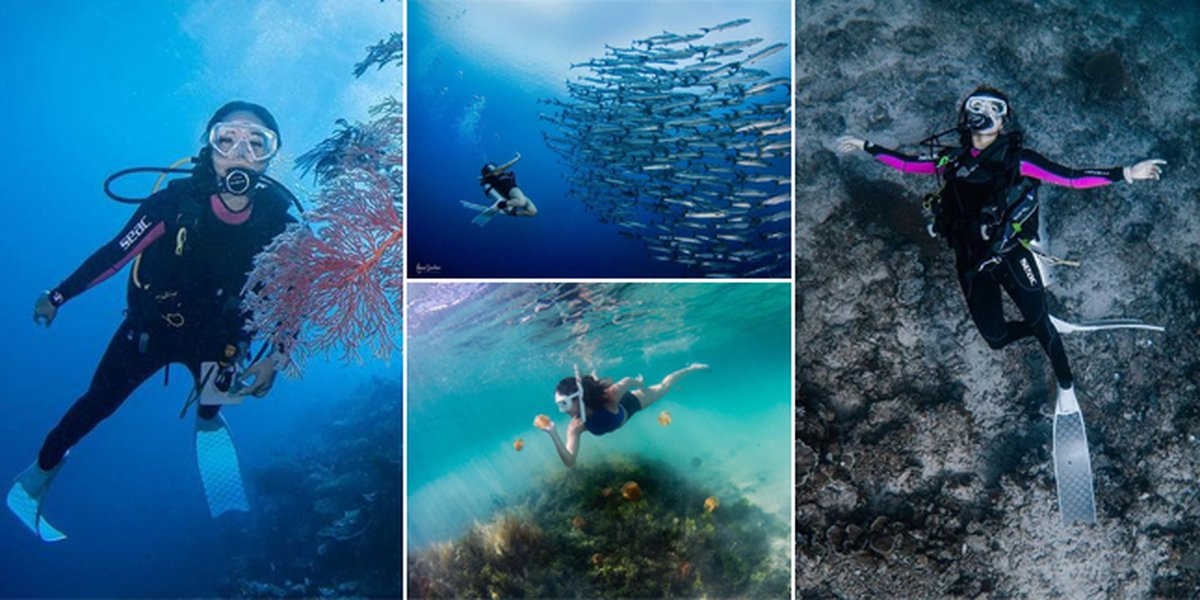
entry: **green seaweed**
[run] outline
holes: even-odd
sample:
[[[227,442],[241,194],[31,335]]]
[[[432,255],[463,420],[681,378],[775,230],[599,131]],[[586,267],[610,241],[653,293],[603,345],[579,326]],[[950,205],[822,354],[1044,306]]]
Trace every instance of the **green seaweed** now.
[[[519,503],[484,523],[477,523],[462,538],[409,554],[408,596],[413,598],[488,597],[786,597],[789,592],[788,560],[772,548],[771,537],[786,539],[786,526],[743,498],[725,498],[714,512],[705,511],[704,501],[710,494],[663,465],[628,456],[553,474]],[[626,482],[636,482],[641,495],[633,500],[621,492]]]

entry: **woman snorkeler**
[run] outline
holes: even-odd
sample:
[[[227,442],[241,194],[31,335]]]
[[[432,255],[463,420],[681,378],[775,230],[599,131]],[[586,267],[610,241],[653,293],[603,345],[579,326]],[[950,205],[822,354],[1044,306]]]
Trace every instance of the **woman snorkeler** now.
[[[1023,134],[1007,96],[992,87],[978,87],[960,105],[957,128],[959,146],[944,148],[935,156],[918,158],[890,150],[856,137],[844,136],[837,141],[837,152],[845,154],[862,149],[886,165],[903,172],[941,176],[944,184],[932,203],[931,233],[943,237],[954,251],[959,282],[974,324],[990,347],[997,350],[1026,337],[1036,337],[1050,360],[1057,380],[1057,401],[1074,406],[1073,376],[1059,334],[1102,327],[1079,327],[1054,318],[1047,312],[1043,277],[1038,260],[1038,185],[1043,182],[1075,189],[1086,189],[1124,181],[1159,180],[1165,160],[1150,159],[1125,167],[1075,169],[1062,166],[1023,146]],[[1005,321],[1002,304],[1001,290],[1013,300],[1023,317],[1022,321]],[[1104,326],[1109,327],[1149,327],[1136,321]]]
[[[707,364],[693,363],[687,367],[670,373],[657,384],[645,388],[642,376],[624,378],[614,383],[610,380],[598,378],[594,375],[580,376],[577,368],[573,377],[566,377],[559,382],[555,391],[555,401],[560,411],[569,415],[571,419],[567,431],[567,439],[565,444],[557,433],[554,423],[548,418],[539,415],[534,424],[549,434],[563,463],[568,467],[573,467],[578,457],[580,440],[585,429],[597,436],[608,434],[621,428],[635,413],[648,407],[668,393],[681,377],[691,372],[709,368]]]

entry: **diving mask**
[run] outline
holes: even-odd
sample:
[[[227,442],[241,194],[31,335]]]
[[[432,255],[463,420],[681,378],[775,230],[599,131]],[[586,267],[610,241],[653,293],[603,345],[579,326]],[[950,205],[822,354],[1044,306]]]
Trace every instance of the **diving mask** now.
[[[232,158],[243,152],[246,157],[257,162],[265,161],[271,158],[278,152],[279,146],[277,134],[268,128],[255,124],[242,121],[235,122],[218,122],[209,130],[208,143],[211,148],[225,158]]]
[[[998,121],[1008,114],[1008,106],[1005,100],[991,96],[984,95],[970,96],[964,104],[967,124],[972,130],[983,131],[992,129]]]
[[[586,409],[583,403],[584,390],[577,365],[574,365],[574,372],[576,387],[576,391],[568,395],[555,394],[555,400],[560,412],[565,413],[569,412],[574,402],[578,399],[580,408],[580,418],[586,423]]]

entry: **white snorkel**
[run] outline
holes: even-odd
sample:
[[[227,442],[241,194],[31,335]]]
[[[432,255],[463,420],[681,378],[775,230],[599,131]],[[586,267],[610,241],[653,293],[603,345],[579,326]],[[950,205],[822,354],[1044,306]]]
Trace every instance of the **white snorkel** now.
[[[580,417],[586,425],[586,409],[583,402],[584,394],[584,390],[577,365],[573,365],[574,374],[576,385],[576,390],[572,394],[565,396],[555,393],[555,401],[561,413],[569,413],[575,399],[579,401],[579,407]]]

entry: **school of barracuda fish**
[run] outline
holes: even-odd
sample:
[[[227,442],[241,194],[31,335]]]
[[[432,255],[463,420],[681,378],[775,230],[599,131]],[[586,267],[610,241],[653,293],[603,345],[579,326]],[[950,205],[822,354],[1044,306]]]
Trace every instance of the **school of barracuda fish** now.
[[[570,193],[602,222],[617,223],[621,235],[642,241],[653,259],[681,264],[704,276],[787,277],[790,266],[790,77],[774,75],[755,64],[787,47],[783,42],[760,48],[761,38],[717,42],[722,32],[748,24],[750,19],[738,19],[686,34],[665,33],[632,42],[631,47],[606,46],[605,56],[570,66],[592,72],[567,83],[570,100],[539,100],[556,108],[538,116],[558,127],[556,132],[543,132],[545,143],[567,163]]]

